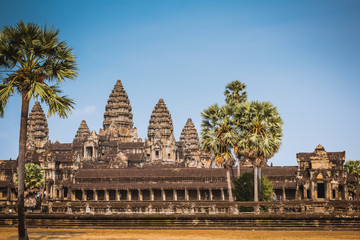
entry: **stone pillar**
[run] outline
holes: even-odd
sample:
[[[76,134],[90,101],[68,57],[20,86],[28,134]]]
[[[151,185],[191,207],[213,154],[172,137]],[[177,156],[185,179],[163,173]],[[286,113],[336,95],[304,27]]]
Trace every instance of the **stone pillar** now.
[[[165,201],[166,201],[166,197],[164,189],[163,188],[161,189],[162,195],[162,200]]]
[[[46,188],[45,193],[46,191],[45,198],[47,201],[49,198],[50,187],[49,184],[46,184]]]
[[[96,189],[93,189],[94,200],[97,201],[98,201],[98,191],[97,193]]]
[[[116,201],[120,201],[120,196],[119,189],[116,189],[115,192],[115,197]]]
[[[311,185],[310,191],[311,199],[315,199],[316,198],[315,195],[315,186],[313,185],[315,185],[313,181],[309,184]]]
[[[82,193],[82,201],[86,201],[87,200],[85,190],[83,189],[81,189]]]
[[[344,199],[341,200],[348,200],[348,190],[346,182],[343,186],[343,188],[344,194],[343,192]]]
[[[153,201],[154,201],[154,193],[153,189],[150,189],[150,200]]]
[[[173,200],[176,201],[177,201],[177,190],[175,189],[173,189]]]
[[[286,190],[284,185],[283,187],[282,185],[282,196],[283,200],[286,200],[286,191],[284,190]]]
[[[303,188],[303,193],[304,199],[308,199],[307,192],[307,190],[305,186]]]
[[[325,180],[323,184],[324,184],[324,200],[328,200],[329,199],[328,188],[329,190],[328,185],[328,184]]]
[[[189,201],[189,195],[188,190],[189,189],[185,188],[185,201]]]
[[[129,189],[127,189],[127,200],[130,201],[131,201],[131,190]]]
[[[225,189],[221,188],[221,197],[222,201],[225,201],[225,197],[224,190]]]
[[[12,200],[11,195],[11,190],[8,186],[7,191],[7,200],[10,201]]]
[[[197,193],[198,201],[201,201],[201,195],[200,190],[201,189],[197,188]]]
[[[72,188],[70,191],[70,197],[71,201],[75,201],[75,191],[72,191]]]
[[[143,201],[143,195],[141,189],[138,189],[138,197],[139,201]]]
[[[213,199],[213,193],[211,187],[209,190],[209,200],[212,201]]]

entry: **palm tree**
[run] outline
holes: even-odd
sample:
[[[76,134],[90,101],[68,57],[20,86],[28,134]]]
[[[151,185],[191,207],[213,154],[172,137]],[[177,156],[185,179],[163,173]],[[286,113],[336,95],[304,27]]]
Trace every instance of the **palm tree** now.
[[[236,150],[238,154],[247,157],[252,163],[254,167],[254,201],[258,203],[258,169],[279,150],[283,134],[282,133],[282,128],[283,122],[276,108],[269,102],[259,102],[248,102],[242,105],[239,112],[236,114],[239,114],[238,121],[238,125],[241,132],[240,135]]]
[[[246,102],[247,98],[247,92],[245,91],[246,85],[243,83],[237,80],[230,82],[226,87],[224,94],[226,98],[226,103],[229,105],[233,105],[241,103]]]
[[[46,26],[42,28],[35,24],[31,23],[26,24],[21,21],[14,26],[5,26],[0,29],[0,69],[2,73],[0,84],[0,116],[3,117],[5,108],[8,100],[15,91],[20,94],[22,99],[21,110],[18,165],[19,178],[18,191],[18,223],[19,239],[28,239],[25,222],[24,203],[24,172],[26,144],[27,122],[30,99],[34,99],[38,98],[47,104],[49,108],[48,115],[57,114],[61,117],[67,117],[73,108],[74,104],[73,100],[65,96],[61,96],[61,91],[58,86],[67,78],[72,79],[76,78],[77,72],[75,56],[72,49],[68,47],[67,43],[59,40],[58,35],[60,31]]]
[[[227,85],[224,94],[226,98],[225,100],[228,105],[232,106],[241,104],[247,101],[247,92],[245,91],[246,85],[243,83],[237,80],[228,83]],[[237,159],[238,163],[237,168],[237,177],[240,177],[240,162],[242,157],[240,154],[236,154]]]
[[[234,107],[227,105],[220,107],[216,104],[204,110],[201,114],[203,118],[202,124],[201,137],[202,137],[201,142],[202,146],[205,150],[210,152],[214,152],[216,156],[215,158],[217,166],[222,166],[226,168],[227,176],[227,181],[229,197],[229,201],[232,202],[233,200],[232,189],[230,175],[230,170],[234,163],[234,159],[231,150],[236,142],[236,136],[238,136],[237,130],[233,116],[234,111]]]

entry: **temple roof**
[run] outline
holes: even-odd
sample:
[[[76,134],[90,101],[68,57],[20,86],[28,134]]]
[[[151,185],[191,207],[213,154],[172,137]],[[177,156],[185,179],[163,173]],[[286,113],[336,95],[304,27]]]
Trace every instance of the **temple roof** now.
[[[163,138],[168,139],[173,136],[173,126],[172,119],[170,113],[165,104],[164,100],[161,98],[160,99],[152,112],[148,128],[148,136],[149,140],[153,139],[156,136]]]
[[[121,80],[118,80],[115,85],[110,95],[105,108],[104,118],[103,125],[105,131],[113,124],[118,128],[120,127],[125,128],[133,128],[133,114],[131,113],[132,109],[128,96],[126,92],[123,87]]]

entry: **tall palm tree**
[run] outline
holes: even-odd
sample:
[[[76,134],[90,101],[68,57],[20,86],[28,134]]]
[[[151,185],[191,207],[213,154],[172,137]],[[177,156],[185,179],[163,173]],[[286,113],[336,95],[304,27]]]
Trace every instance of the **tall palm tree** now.
[[[245,91],[246,85],[243,83],[237,80],[230,82],[226,87],[224,94],[226,98],[226,103],[229,105],[233,105],[241,103],[246,102],[247,98],[247,92]]]
[[[282,133],[282,128],[283,122],[275,106],[274,106],[269,102],[248,102],[242,105],[238,113],[239,114],[238,121],[238,125],[241,132],[237,146],[236,151],[243,156],[247,157],[252,163],[254,167],[254,201],[258,203],[258,169],[279,150],[283,134]]]
[[[232,189],[230,175],[230,170],[234,163],[234,159],[231,150],[236,142],[237,130],[233,116],[234,111],[234,107],[227,105],[219,107],[217,104],[215,104],[204,110],[201,114],[203,118],[202,124],[201,137],[201,142],[202,146],[206,151],[210,151],[215,153],[215,158],[217,166],[222,166],[226,168],[227,176],[227,181],[229,197],[229,201],[232,202],[233,200]]]
[[[0,29],[0,69],[2,74],[0,81],[0,116],[3,117],[5,108],[8,100],[15,92],[19,93],[22,99],[21,108],[18,166],[18,221],[19,239],[28,239],[25,222],[24,203],[24,172],[26,144],[27,122],[30,99],[34,99],[38,98],[47,104],[49,108],[48,115],[57,114],[61,117],[67,117],[73,108],[74,104],[73,100],[65,96],[61,96],[60,84],[67,78],[72,79],[76,78],[77,72],[75,56],[72,49],[64,41],[60,41],[58,37],[59,31],[53,28],[46,27],[41,27],[32,23],[25,23],[21,21],[14,26],[5,26]]]
[[[243,83],[237,80],[228,83],[224,92],[224,94],[226,98],[225,100],[228,105],[232,106],[241,104],[247,101],[247,93],[245,90],[246,86],[245,83]],[[240,162],[242,157],[240,154],[236,154],[237,162],[238,162],[237,169],[237,177],[240,177]]]

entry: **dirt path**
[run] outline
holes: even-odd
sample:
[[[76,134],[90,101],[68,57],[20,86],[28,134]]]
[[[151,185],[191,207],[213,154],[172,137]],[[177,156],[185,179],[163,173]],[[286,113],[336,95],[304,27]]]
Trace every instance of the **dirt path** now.
[[[248,231],[226,230],[114,230],[92,229],[48,229],[32,228],[28,230],[30,239],[40,240],[51,239],[82,240],[109,239],[113,240],[117,239],[124,240],[187,240],[191,239],[202,240],[221,240],[244,239],[297,239],[301,240],[308,239],[312,240],[323,239],[348,239],[360,239],[360,232],[342,231]],[[17,239],[17,228],[0,228],[0,239]]]

